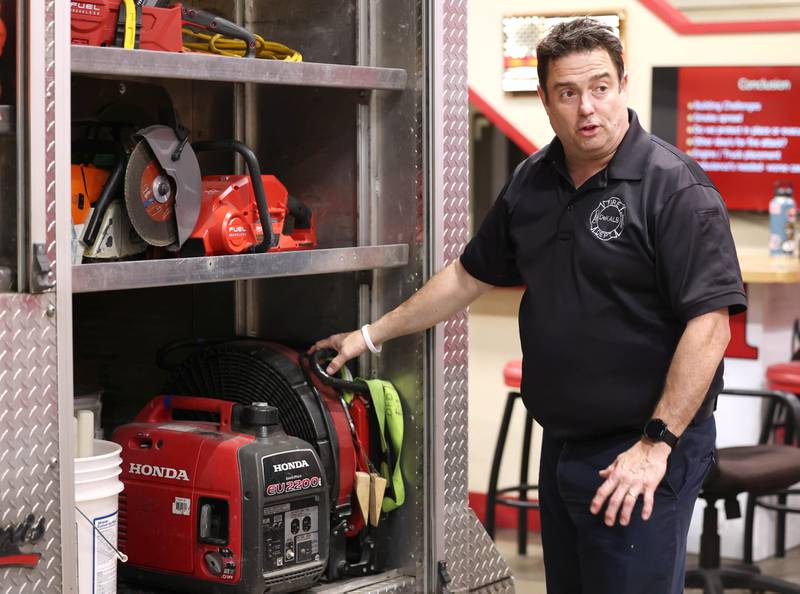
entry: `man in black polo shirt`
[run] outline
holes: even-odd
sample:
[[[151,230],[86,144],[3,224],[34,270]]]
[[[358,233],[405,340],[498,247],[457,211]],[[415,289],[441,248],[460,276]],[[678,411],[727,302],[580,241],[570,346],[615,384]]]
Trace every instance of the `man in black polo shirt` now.
[[[320,341],[312,348],[333,347],[339,352],[328,371],[334,373],[349,359],[392,338],[430,327],[461,309],[493,286],[526,285],[519,316],[523,356],[522,392],[526,405],[544,429],[539,498],[547,585],[549,594],[677,594],[682,592],[687,533],[694,504],[712,459],[715,436],[713,409],[722,385],[722,358],[729,339],[728,315],[745,310],[746,301],[724,202],[708,177],[690,157],[642,129],[635,113],[627,108],[626,79],[620,42],[607,27],[583,17],[554,27],[537,49],[541,99],[557,137],[519,165],[461,258],[433,277],[415,296],[370,326]]]

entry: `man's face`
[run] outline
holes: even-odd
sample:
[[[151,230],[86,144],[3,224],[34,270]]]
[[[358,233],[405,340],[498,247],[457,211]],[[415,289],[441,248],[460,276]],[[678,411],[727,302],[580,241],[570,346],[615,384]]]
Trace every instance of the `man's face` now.
[[[596,49],[592,51],[573,53],[550,62],[545,95],[539,87],[539,94],[550,120],[552,127],[562,143],[569,161],[590,161],[603,158],[614,152],[624,136],[628,126],[626,76],[620,81],[614,63],[605,49]]]

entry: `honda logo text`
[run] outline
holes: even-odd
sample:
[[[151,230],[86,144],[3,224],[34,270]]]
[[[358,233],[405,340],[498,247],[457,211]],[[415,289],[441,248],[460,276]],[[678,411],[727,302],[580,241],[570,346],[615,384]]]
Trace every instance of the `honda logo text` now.
[[[186,470],[180,469],[176,469],[167,467],[153,466],[146,464],[130,463],[129,470],[129,474],[136,475],[157,477],[177,480],[190,481]]]
[[[274,472],[286,471],[310,466],[306,460],[299,460],[301,461],[296,461],[277,464],[273,465]]]

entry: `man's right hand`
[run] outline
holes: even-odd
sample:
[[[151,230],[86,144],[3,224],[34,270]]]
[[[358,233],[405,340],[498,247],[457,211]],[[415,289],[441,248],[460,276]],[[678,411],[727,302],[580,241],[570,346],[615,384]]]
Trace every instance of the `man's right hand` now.
[[[337,355],[329,364],[326,369],[327,375],[334,375],[342,368],[347,361],[357,357],[368,350],[360,329],[349,333],[343,333],[332,335],[315,343],[308,351],[309,355],[319,350],[327,348],[331,348],[337,351]]]
[[[471,276],[457,259],[435,275],[405,302],[370,325],[370,335],[376,346],[393,339],[427,329],[446,319],[467,306],[478,297],[491,289],[492,285],[483,282]],[[311,354],[323,348],[334,348],[338,353],[328,366],[326,372],[330,375],[337,373],[347,361],[369,350],[359,329],[348,333],[335,334],[315,343],[307,353]]]

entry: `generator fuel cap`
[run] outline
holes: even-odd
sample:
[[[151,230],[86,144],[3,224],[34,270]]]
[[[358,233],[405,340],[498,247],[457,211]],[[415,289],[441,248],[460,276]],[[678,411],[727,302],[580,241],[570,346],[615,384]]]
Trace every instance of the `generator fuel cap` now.
[[[260,426],[277,425],[279,422],[278,409],[265,402],[256,402],[246,406],[244,413],[244,421],[250,425]]]
[[[256,436],[260,438],[267,436],[267,427],[280,424],[279,418],[278,409],[266,402],[255,402],[245,407],[242,418],[244,423],[257,428]]]

